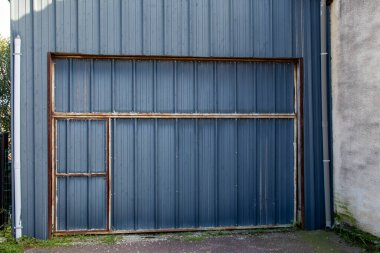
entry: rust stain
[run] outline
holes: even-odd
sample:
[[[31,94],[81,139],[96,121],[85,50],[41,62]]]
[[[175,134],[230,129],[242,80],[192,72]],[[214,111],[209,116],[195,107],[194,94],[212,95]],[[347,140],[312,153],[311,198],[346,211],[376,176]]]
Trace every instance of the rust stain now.
[[[54,182],[55,178],[53,175],[53,141],[55,133],[53,126],[53,119],[52,114],[54,110],[53,101],[54,92],[51,90],[53,89],[52,85],[54,77],[53,72],[54,67],[51,53],[48,53],[47,56],[48,67],[47,94],[48,99],[47,103],[48,129],[48,144],[47,142],[48,148],[48,230],[47,228],[48,234],[48,239],[51,239],[52,235],[53,220],[53,216],[54,208],[55,204],[53,198],[54,186]]]
[[[122,118],[137,119],[141,118],[164,119],[292,119],[296,118],[296,114],[292,113],[287,114],[273,113],[263,113],[243,114],[233,113],[229,114],[223,113],[165,113],[116,113],[118,112],[110,113],[78,113],[72,112],[68,113],[60,112],[53,113],[53,117],[59,119],[68,119],[89,120],[96,119],[98,120],[114,118]]]
[[[169,61],[195,61],[218,62],[259,62],[282,63],[298,63],[299,58],[285,57],[263,58],[258,58],[236,57],[199,57],[177,56],[153,56],[131,55],[103,55],[81,54],[76,54],[59,52],[51,53],[53,58],[60,59],[87,59],[110,60],[134,60]]]
[[[106,175],[107,173],[107,214],[106,227],[109,232],[111,229],[111,216],[110,218],[111,210],[111,193],[110,195],[111,187],[111,151],[110,153],[111,145],[111,131],[110,127],[111,123],[111,120],[109,119],[106,124],[106,143],[107,147],[106,148],[106,153],[107,161],[106,163],[107,169]]]
[[[114,234],[133,234],[156,233],[165,233],[188,232],[212,231],[244,230],[260,229],[281,228],[292,228],[294,225],[259,225],[257,226],[241,226],[219,227],[213,227],[191,228],[178,228],[156,229],[149,229],[127,230],[119,230],[115,231],[101,230],[73,230],[57,231],[53,234],[56,236],[63,236],[83,234],[86,235],[91,235]]]
[[[106,173],[55,173],[55,176],[58,177],[103,177],[109,175]]]
[[[298,161],[300,168],[299,167],[300,175],[300,183],[297,188],[301,189],[300,190],[300,198],[301,204],[300,202],[301,212],[301,224],[302,228],[304,228],[305,222],[305,200],[304,177],[304,121],[303,116],[304,115],[303,104],[303,59],[299,59],[299,99],[298,103],[299,103],[298,107],[299,111],[299,127],[298,125],[299,132],[297,137],[298,139]]]

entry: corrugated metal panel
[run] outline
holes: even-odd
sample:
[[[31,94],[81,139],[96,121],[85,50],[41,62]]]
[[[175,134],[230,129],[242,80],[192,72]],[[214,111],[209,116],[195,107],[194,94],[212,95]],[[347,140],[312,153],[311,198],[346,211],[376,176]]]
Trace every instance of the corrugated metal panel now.
[[[78,229],[105,229],[107,205],[106,177],[58,177],[57,184],[57,230]],[[104,121],[75,121],[59,120],[57,128],[57,173],[83,173],[106,172],[106,129]]]
[[[112,162],[114,170],[112,170],[113,175],[112,178],[113,205],[112,212],[112,223],[114,229],[135,229],[135,202],[134,198],[135,180],[135,170],[134,170],[136,161],[135,156],[135,122],[132,120],[125,120],[119,121],[113,120],[113,126],[112,131],[114,136],[118,137],[113,139],[113,144],[112,148],[113,154],[112,156],[113,160]],[[124,217],[133,217],[133,219],[124,219]],[[115,169],[116,168],[125,168],[121,170]]]
[[[57,138],[57,173],[87,173],[106,172],[106,127],[104,121],[65,121],[62,120],[58,121]]]
[[[294,120],[251,120],[143,119],[113,119],[112,124],[112,228],[116,230],[130,229],[181,228],[205,226],[219,226],[289,224],[294,218],[294,162],[293,158]],[[121,111],[148,112],[197,112],[199,107],[204,112],[228,113],[233,112],[263,112],[267,113],[284,112],[293,113],[293,65],[274,63],[240,63],[144,61],[117,61],[63,60],[57,59],[55,70],[58,77],[55,84],[57,95],[56,107],[60,112],[69,104],[79,104],[68,111],[98,111],[96,106],[105,100],[103,95],[117,87],[120,92],[113,93],[107,100],[119,105],[124,104]],[[105,132],[105,121],[67,121],[59,120],[57,134],[57,172],[105,172]],[[58,179],[58,229],[96,229],[85,219],[93,217],[85,208],[93,202],[87,195],[91,194],[104,201],[104,192],[89,192],[88,181],[77,180],[69,185],[73,179]],[[87,202],[78,206],[79,210],[72,210],[74,200],[67,197],[68,186],[84,192],[76,201]],[[95,66],[100,63],[103,68],[96,75]],[[103,220],[105,212],[100,212],[97,219]],[[80,100],[81,96],[86,98],[90,103]],[[70,215],[79,216],[72,221]],[[58,91],[67,95],[62,97]],[[209,95],[204,97],[203,90]],[[101,92],[93,91],[102,88]]]
[[[174,228],[247,225],[291,224],[294,218],[294,165],[293,142],[294,122],[289,120],[153,120],[117,119],[113,121],[113,180],[112,223],[113,229]]]
[[[107,208],[106,199],[106,182],[105,178],[97,177],[86,178],[84,177],[70,177],[66,178],[58,178],[57,187],[57,217],[58,215],[57,224],[57,230],[78,229],[106,229],[106,212]]]
[[[305,57],[304,71],[305,168],[306,228],[323,228],[323,193],[320,127],[319,53],[319,0],[284,0],[216,1],[206,0],[165,2],[161,0],[125,1],[114,0],[105,2],[92,0],[81,1],[67,0],[40,0],[26,1],[11,1],[12,38],[19,33],[23,41],[22,50],[22,114],[22,179],[23,190],[22,199],[23,204],[22,215],[25,235],[47,238],[47,148],[47,93],[46,52],[53,51],[104,54],[147,54],[166,55],[170,53],[181,55],[208,56],[283,57],[288,56]],[[175,20],[184,17],[189,18],[172,25],[173,33],[165,24],[165,20]],[[189,15],[175,15],[175,10],[187,13]],[[171,48],[164,48],[172,41]],[[244,25],[248,19],[251,25]]]
[[[321,99],[320,78],[320,33],[314,31],[320,31],[319,22],[319,1],[307,1],[303,3],[305,16],[304,21],[304,34],[303,32],[304,41],[303,56],[305,60],[304,83],[305,83],[304,94],[304,109],[305,113],[304,122],[304,133],[305,149],[304,153],[305,167],[305,215],[306,227],[310,229],[323,228],[325,225],[324,202],[322,155],[322,143],[321,138],[322,134],[321,123]]]
[[[60,112],[147,112],[168,113],[172,112],[185,113],[193,113],[197,112],[208,113],[292,113],[294,109],[294,64],[275,63],[235,62],[198,62],[194,61],[184,62],[162,61],[100,60],[56,59],[55,64],[55,97],[55,111]]]

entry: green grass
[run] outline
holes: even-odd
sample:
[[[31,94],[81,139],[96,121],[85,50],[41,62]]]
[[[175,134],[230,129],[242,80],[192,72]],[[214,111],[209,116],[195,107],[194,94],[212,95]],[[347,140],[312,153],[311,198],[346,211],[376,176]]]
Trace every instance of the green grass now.
[[[115,244],[120,238],[120,236],[112,235],[104,235],[106,236],[101,236],[101,242],[105,244]]]
[[[195,233],[187,232],[183,232],[181,233],[176,233],[169,237],[169,239],[173,240],[184,241],[201,241],[207,238],[203,233]]]
[[[251,235],[256,235],[258,234],[280,232],[278,233],[285,232],[293,232],[298,230],[298,228],[294,227],[285,227],[281,228],[267,228],[255,229],[244,231],[245,232],[239,231],[242,233],[240,234]]]
[[[369,233],[363,231],[353,226],[343,223],[342,223],[337,226],[335,226],[334,231],[342,238],[348,243],[352,245],[356,245],[366,250],[366,252],[380,252],[380,238],[377,237]]]
[[[40,240],[33,238],[27,237],[23,237],[17,241],[13,238],[11,234],[11,229],[8,225],[3,231],[0,231],[1,236],[5,238],[4,242],[0,243],[0,253],[18,253],[30,248],[45,248],[66,247],[74,244],[75,243],[96,243],[113,244],[117,242],[120,237],[115,235],[96,236],[90,235],[64,236],[66,237],[54,237],[49,240]]]
[[[305,231],[304,230],[298,232],[299,238],[300,238],[313,248],[316,252],[320,253],[331,252],[341,252],[341,248],[338,245],[337,246],[332,238],[335,235],[329,231],[325,230]]]
[[[202,241],[208,238],[206,237],[208,236],[198,235],[194,235],[192,236],[187,236],[181,239],[183,241]]]
[[[18,241],[12,238],[10,226],[8,226],[5,230],[1,231],[1,235],[6,238],[5,242],[0,243],[0,253],[18,253],[30,248],[46,248],[65,247],[73,245],[77,243],[93,243],[114,244],[123,237],[119,235],[96,235],[83,235],[60,237],[54,237],[49,240],[40,240],[28,237],[24,237]],[[275,229],[261,229],[243,230],[221,231],[186,232],[169,234],[163,233],[155,235],[158,236],[165,236],[172,240],[177,240],[187,242],[199,242],[207,239],[213,237],[233,235],[235,233],[243,235],[256,235],[268,233],[289,232],[300,231],[301,234],[305,234],[302,238],[310,243],[322,252],[326,250],[331,250],[331,246],[328,239],[328,233],[324,231],[307,232],[307,233],[296,228],[277,228]],[[366,252],[378,252],[380,244],[380,239],[374,236],[352,227],[348,230],[347,227],[335,228],[335,231],[348,242],[359,246],[368,250]]]
[[[187,241],[202,241],[208,238],[216,236],[222,236],[227,234],[220,231],[205,231],[203,232],[183,232],[171,234],[172,235],[168,238],[172,240]]]
[[[207,239],[211,237],[224,236],[230,235],[236,233],[244,235],[255,235],[264,233],[281,232],[292,232],[297,230],[297,228],[289,227],[291,228],[281,228],[263,229],[241,230],[228,230],[230,231],[224,230],[207,231],[199,232],[187,232],[175,233],[170,236],[169,239],[173,240],[186,241],[201,241]]]
[[[0,253],[17,253],[22,252],[26,249],[31,248],[46,248],[61,247],[70,245],[74,242],[74,237],[56,237],[49,240],[40,240],[33,238],[27,237],[23,237],[17,241],[11,236],[10,229],[7,228],[2,234],[3,237],[5,237],[5,241],[0,244]]]
[[[231,234],[231,232],[229,231],[208,231],[206,232],[205,232],[208,236],[213,237],[219,236],[223,236]]]

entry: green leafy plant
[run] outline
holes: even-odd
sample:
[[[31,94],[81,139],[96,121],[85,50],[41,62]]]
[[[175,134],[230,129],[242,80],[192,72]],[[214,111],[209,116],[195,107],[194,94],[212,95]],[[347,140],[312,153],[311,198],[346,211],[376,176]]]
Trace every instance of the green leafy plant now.
[[[11,91],[10,70],[10,55],[11,57],[10,48],[10,40],[0,37],[0,131],[5,132],[10,132],[11,112]]]
[[[353,245],[356,245],[363,248],[368,252],[380,252],[380,238],[377,237],[369,233],[363,231],[357,228],[346,223],[343,222],[338,224],[334,227],[334,231],[339,235],[347,242]]]

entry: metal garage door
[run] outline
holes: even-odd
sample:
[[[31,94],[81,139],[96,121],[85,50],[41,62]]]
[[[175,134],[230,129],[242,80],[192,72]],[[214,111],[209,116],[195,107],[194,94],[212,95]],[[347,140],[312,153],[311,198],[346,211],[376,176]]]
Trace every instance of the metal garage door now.
[[[288,225],[293,223],[295,218],[295,189],[297,118],[296,108],[297,80],[297,60],[268,61],[248,59],[135,58],[94,58],[57,57],[54,61],[52,81],[52,135],[54,143],[53,161],[53,212],[55,233],[115,232],[207,228]]]

